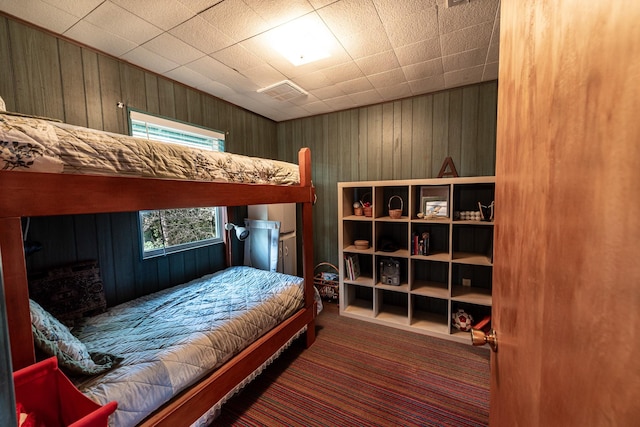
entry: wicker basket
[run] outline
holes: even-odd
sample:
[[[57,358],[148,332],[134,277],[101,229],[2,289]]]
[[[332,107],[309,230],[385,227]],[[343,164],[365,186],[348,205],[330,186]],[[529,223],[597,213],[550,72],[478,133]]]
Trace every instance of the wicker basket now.
[[[372,217],[372,208],[373,210],[372,204],[372,200],[368,200],[366,199],[371,199],[371,194],[372,193],[368,192],[363,195],[361,200],[360,202],[363,207],[363,210],[364,216],[368,217]],[[370,203],[370,206],[365,206],[366,202]]]
[[[393,219],[397,219],[401,218],[402,213],[403,209],[403,202],[402,198],[396,195],[393,195],[389,200],[388,204],[389,212],[389,216]],[[392,201],[396,198],[400,200],[400,207],[401,208],[397,209],[391,207],[392,203]]]
[[[314,283],[322,299],[327,301],[338,302],[339,298],[339,269],[330,263],[322,262],[315,266],[314,271]]]

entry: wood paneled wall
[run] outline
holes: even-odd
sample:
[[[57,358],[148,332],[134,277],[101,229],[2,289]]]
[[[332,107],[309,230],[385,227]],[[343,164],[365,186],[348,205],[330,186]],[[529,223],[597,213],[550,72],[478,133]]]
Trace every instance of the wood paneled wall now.
[[[304,145],[311,148],[313,163],[313,180],[319,196],[314,210],[315,257],[317,262],[326,261],[337,265],[337,182],[346,181],[428,178],[436,177],[446,157],[451,156],[460,176],[495,175],[495,164],[497,97],[497,81],[493,81],[387,103],[278,123],[277,127],[279,159],[295,161],[297,150]]]
[[[315,262],[327,261],[337,265],[337,181],[419,178],[436,177],[445,157],[452,156],[460,176],[494,175],[497,85],[495,81],[377,105],[278,123],[168,79],[0,15],[0,95],[4,98],[8,110],[60,119],[68,123],[119,133],[128,133],[126,111],[115,106],[120,101],[131,107],[227,132],[226,147],[230,152],[297,162],[298,149],[305,146],[312,148],[313,178],[319,198],[314,210]],[[186,254],[140,262],[131,260],[132,253],[138,261],[135,213],[80,218],[54,219],[50,226],[40,218],[32,220],[31,238],[42,240],[61,246],[59,251],[36,253],[28,262],[31,268],[44,268],[62,262],[87,258],[84,246],[92,246],[90,253],[99,255],[111,304],[151,290],[147,276],[165,280],[168,272],[172,282],[179,279],[182,263],[193,264]],[[198,262],[183,271],[196,272],[207,266]],[[218,257],[217,249],[208,255]],[[194,255],[196,259],[205,259],[204,255]],[[95,228],[95,235],[87,235]]]

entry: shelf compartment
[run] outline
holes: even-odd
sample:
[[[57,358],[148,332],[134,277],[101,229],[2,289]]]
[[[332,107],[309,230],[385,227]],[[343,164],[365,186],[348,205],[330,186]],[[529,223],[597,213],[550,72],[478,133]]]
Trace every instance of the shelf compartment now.
[[[373,252],[372,231],[372,221],[348,221],[346,220],[342,222],[343,238],[343,251],[371,253]],[[369,243],[369,249],[363,250],[356,249],[354,244],[355,240],[367,240]]]
[[[485,183],[476,183],[454,184],[453,199],[454,210],[457,212],[464,211],[479,211],[478,202],[486,206],[495,200],[495,185],[492,181]]]
[[[396,186],[392,186],[376,187],[375,194],[376,192],[376,219],[381,219],[387,221],[409,221],[409,201],[408,197],[409,191],[409,187],[405,185],[398,185]],[[400,219],[392,219],[389,215],[389,201],[394,196],[399,196],[402,200],[402,213]],[[400,202],[396,197],[391,203],[392,208],[400,208]]]
[[[492,266],[492,261],[490,257],[486,255],[474,253],[466,252],[454,252],[451,259],[453,263],[471,264],[475,265],[488,266]]]
[[[409,257],[408,234],[409,225],[408,222],[396,222],[376,221],[375,228],[375,241],[373,242],[376,253],[381,252],[385,252],[385,243],[392,243],[397,248],[396,253],[402,253],[405,257]]]
[[[373,288],[369,287],[350,284],[345,283],[344,286],[345,291],[340,294],[342,300],[341,303],[341,307],[343,307],[343,311],[352,314],[356,314],[360,316],[370,317],[374,317],[373,292]]]
[[[466,302],[483,305],[491,306],[492,302],[492,269],[490,266],[459,264],[452,264],[452,287],[451,298],[458,301]],[[470,280],[470,286],[464,286],[464,279]]]
[[[342,211],[340,216],[343,218],[351,217],[352,216],[358,219],[362,220],[366,219],[371,220],[371,217],[360,216],[356,216],[354,210],[353,206],[355,202],[359,202],[368,192],[369,194],[367,201],[373,202],[372,195],[373,197],[372,187],[368,186],[359,186],[346,189],[342,193]]]
[[[412,255],[428,256],[433,255],[448,254],[450,253],[449,236],[450,225],[447,223],[412,223],[412,229],[411,238],[409,244]],[[426,255],[423,253],[423,249],[420,242],[425,240],[425,234],[428,235],[428,246]]]
[[[491,307],[486,305],[476,304],[461,301],[453,300],[451,302],[451,312],[452,314],[458,311],[458,309],[462,309],[473,318],[473,325],[479,322],[486,316],[491,315]],[[452,322],[450,319],[450,330],[452,335],[459,334],[469,334],[469,331],[460,331],[454,327]]]
[[[411,293],[417,295],[434,297],[441,298],[448,298],[449,294],[449,291],[446,283],[433,282],[416,279],[414,279],[411,291]]]
[[[452,300],[456,301],[463,302],[471,303],[479,305],[490,306],[492,305],[492,299],[491,290],[479,288],[462,286],[452,286]]]
[[[449,184],[444,184],[442,185],[417,185],[413,194],[415,198],[413,204],[414,208],[412,212],[413,217],[418,218],[417,214],[421,213],[425,214],[431,211],[435,205],[440,205],[440,214],[436,214],[438,218],[447,219],[451,218],[451,207],[450,194],[451,188]]]
[[[401,258],[393,256],[389,256],[385,254],[381,256],[379,255],[376,256],[376,272],[375,270],[376,278],[376,287],[381,286],[391,289],[403,289],[403,291],[408,292],[408,260],[405,258]],[[384,262],[389,260],[397,261],[399,268],[399,281],[397,286],[389,281],[390,277],[394,277],[393,273],[394,271]]]
[[[408,294],[404,292],[399,292],[394,290],[378,289],[376,291],[377,304],[378,308],[375,317],[380,320],[405,325],[409,325],[408,316]]]
[[[413,259],[411,263],[412,268],[411,273],[411,292],[419,295],[444,298],[448,298],[449,294],[448,286],[449,266],[447,262],[440,262],[417,260]]]
[[[343,257],[342,264],[343,272],[343,278],[345,282],[363,285],[373,286],[374,282],[373,273],[373,255],[364,253],[346,252],[345,250]],[[356,258],[359,269],[360,275],[354,279],[349,279],[347,257]]]
[[[447,314],[448,303],[446,299],[429,297],[418,295],[411,295],[412,307],[412,315],[410,321],[411,326],[421,330],[445,334],[449,333]]]
[[[454,223],[452,237],[452,260],[458,262],[485,265],[491,265],[493,257],[493,227],[482,226],[478,225],[458,224]]]

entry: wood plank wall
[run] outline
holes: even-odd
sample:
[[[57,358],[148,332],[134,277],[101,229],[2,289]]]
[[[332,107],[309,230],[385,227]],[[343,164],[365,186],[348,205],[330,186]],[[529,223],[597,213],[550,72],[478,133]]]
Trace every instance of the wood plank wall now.
[[[277,130],[279,158],[293,162],[298,149],[303,146],[311,147],[313,162],[313,181],[317,189],[318,201],[314,209],[315,258],[317,262],[330,262],[337,266],[337,183],[347,181],[432,178],[437,176],[445,158],[451,156],[460,176],[494,175],[497,107],[497,81],[493,81],[392,102],[278,123]]]
[[[0,14],[0,95],[4,98],[8,110],[60,119],[68,123],[119,133],[128,133],[125,110],[115,107],[120,101],[131,107],[227,132],[226,151],[296,162],[298,149],[305,146],[312,148],[313,180],[317,188],[319,200],[314,209],[315,263],[326,261],[337,264],[337,182],[345,181],[436,177],[445,156],[452,156],[460,176],[494,175],[497,81],[489,82],[372,106],[278,123],[163,77],[41,31]],[[197,272],[209,267],[203,260],[213,257],[215,266],[222,258],[222,251],[206,254],[196,252],[140,262],[134,230],[137,222],[135,213],[47,220],[50,224],[36,218],[31,221],[30,238],[50,242],[52,249],[34,255],[27,261],[30,269],[40,269],[98,253],[111,305],[153,289],[152,281],[157,277],[162,286],[190,278],[181,272]],[[95,235],[88,236],[95,227]]]

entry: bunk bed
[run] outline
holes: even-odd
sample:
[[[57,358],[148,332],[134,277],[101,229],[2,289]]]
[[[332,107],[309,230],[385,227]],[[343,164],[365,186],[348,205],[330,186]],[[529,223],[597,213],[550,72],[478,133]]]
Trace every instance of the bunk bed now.
[[[300,149],[297,166],[257,159],[250,167],[248,158],[224,153],[211,158],[195,149],[159,146],[144,140],[54,122],[50,120],[0,112],[0,251],[13,369],[19,369],[36,363],[22,229],[22,217],[96,213],[105,213],[186,207],[231,206],[277,203],[301,203],[303,251],[303,306],[222,365],[154,411],[139,425],[189,425],[211,410],[259,371],[296,337],[304,333],[307,347],[314,342],[317,306],[313,282],[312,206],[315,201],[315,190],[312,184],[310,149]],[[72,151],[81,151],[90,164],[80,167],[73,161]],[[115,164],[109,158],[115,151],[117,156]],[[233,163],[232,157],[238,157],[241,163]],[[151,161],[160,162],[161,166],[150,165]],[[217,172],[217,166],[222,166],[222,172]]]

